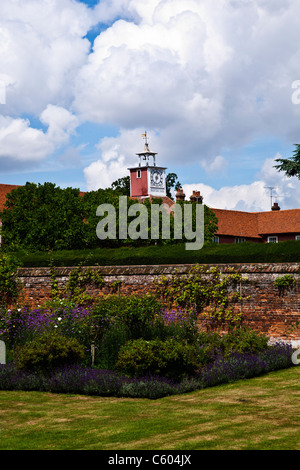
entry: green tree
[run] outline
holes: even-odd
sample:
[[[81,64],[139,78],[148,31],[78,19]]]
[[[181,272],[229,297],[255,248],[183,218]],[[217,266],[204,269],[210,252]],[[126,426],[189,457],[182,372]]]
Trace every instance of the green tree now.
[[[68,188],[64,189],[57,187],[52,183],[37,184],[27,182],[25,186],[21,186],[13,190],[8,194],[4,208],[1,214],[2,224],[2,235],[4,240],[5,246],[9,248],[18,247],[33,250],[60,249],[73,249],[82,247],[83,223],[84,215],[82,201],[79,189]]]
[[[99,216],[96,215],[97,207],[103,204],[112,204],[116,210],[117,224],[118,222],[119,196],[123,195],[120,190],[114,190],[111,188],[103,189],[101,188],[94,191],[86,192],[83,197],[83,204],[85,217],[84,222],[84,245],[89,248],[95,248],[101,246],[105,246],[109,247],[118,246],[118,238],[115,240],[99,240],[96,233],[96,229],[97,225],[100,220]]]
[[[217,233],[218,227],[218,220],[215,214],[208,206],[204,205],[204,242],[211,242],[213,236]],[[197,203],[188,201],[180,202],[180,201],[176,203],[182,205],[192,205],[192,226],[194,232],[196,229],[196,209]],[[183,232],[184,234],[184,227],[182,227]]]
[[[26,183],[26,185],[16,188],[7,195],[7,200],[3,211],[0,215],[2,222],[2,235],[7,249],[20,248],[31,250],[45,250],[72,249],[104,247],[114,247],[128,244],[135,246],[160,243],[174,243],[174,239],[163,240],[161,232],[158,240],[151,240],[151,203],[147,198],[143,204],[148,210],[148,240],[141,239],[133,240],[129,238],[120,239],[118,230],[120,219],[127,216],[126,211],[119,210],[120,196],[124,196],[122,188],[114,189],[110,188],[87,192],[81,197],[79,189],[68,188],[62,189],[51,183],[38,184]],[[97,211],[98,206],[105,203],[113,205],[116,213],[116,239],[99,240],[96,233],[96,227],[100,220]],[[205,212],[205,230],[204,235],[205,241],[211,240],[217,228],[217,220],[214,214],[208,207],[204,206]],[[138,202],[134,199],[127,198],[127,208]],[[174,220],[171,216],[170,225],[170,234],[172,238]],[[162,204],[162,199],[153,199],[152,204]],[[127,217],[127,228],[134,217]]]
[[[296,149],[295,150],[293,154],[294,156],[289,159],[275,159],[275,162],[278,162],[279,164],[274,166],[278,171],[282,171],[285,172],[286,176],[289,177],[296,176],[299,180],[300,178],[300,144],[295,144]]]
[[[217,232],[218,228],[218,220],[216,215],[215,214],[208,206],[204,205],[204,241],[207,242],[211,242],[213,237]]]
[[[181,188],[181,183],[179,182],[177,174],[173,173],[169,173],[166,177],[166,193],[168,197],[172,198],[171,191],[173,187],[175,190],[179,190],[177,189]]]
[[[130,177],[128,176],[120,178],[119,179],[113,182],[111,186],[112,188],[113,189],[118,191],[124,195],[129,197],[130,195]]]

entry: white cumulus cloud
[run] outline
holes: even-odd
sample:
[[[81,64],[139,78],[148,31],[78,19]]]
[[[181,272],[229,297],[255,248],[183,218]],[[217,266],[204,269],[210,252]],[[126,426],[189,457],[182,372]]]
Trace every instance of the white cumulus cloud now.
[[[192,0],[132,0],[128,2],[113,2],[110,13],[120,11],[122,5],[126,6],[128,17],[116,21],[96,38],[92,52],[76,77],[73,107],[81,117],[99,123],[107,122],[128,130],[136,129],[141,126],[159,131],[166,161],[181,162],[183,150],[189,163],[199,162],[209,165],[212,158],[221,154],[224,148],[238,148],[247,144],[254,138],[269,135],[290,139],[297,138],[300,115],[300,108],[291,103],[292,84],[299,76],[300,50],[298,20],[300,12],[300,3],[295,0],[287,0],[283,2],[256,0],[246,1],[220,0],[216,2]],[[108,2],[103,2],[102,9],[104,16],[108,15]]]
[[[8,167],[7,159],[11,159],[15,161],[27,162],[41,161],[51,154],[64,143],[68,142],[70,136],[75,130],[78,123],[77,118],[64,108],[52,105],[48,105],[46,109],[41,113],[40,120],[47,126],[47,130],[45,131],[31,127],[29,119],[5,117],[0,115],[0,165],[3,164]]]
[[[97,147],[99,155],[94,164],[87,165],[84,174],[89,188],[106,187],[114,180],[128,174],[127,167],[136,162],[137,135],[147,129],[151,135],[151,146],[163,158],[159,161],[167,166],[200,166],[210,175],[230,167],[230,150],[235,152],[255,140],[269,136],[292,143],[297,142],[299,133],[300,107],[292,103],[292,84],[300,78],[299,0],[101,0],[93,9],[76,0],[0,0],[0,68],[1,100],[6,102],[0,105],[0,169],[21,161],[25,164],[51,157],[61,146],[66,144],[81,124],[93,123],[111,126],[119,131],[117,137],[104,137]],[[263,172],[249,184],[207,191],[215,202],[238,207],[265,207],[263,185],[277,185],[287,205],[297,202],[297,183],[266,170],[259,158],[253,171]],[[105,24],[92,45],[86,37],[90,30]],[[43,129],[30,123],[39,119]],[[70,142],[78,149],[79,143]]]
[[[1,0],[0,7],[0,76],[6,86],[6,114],[29,113],[38,114],[50,103],[65,105],[72,101],[72,89],[77,70],[85,63],[91,45],[84,37],[94,21],[87,7],[71,0],[12,0]]]
[[[266,211],[271,209],[271,193],[272,195],[272,203],[277,202],[282,209],[290,209],[300,206],[300,181],[296,178],[287,178],[284,173],[279,172],[273,167],[276,164],[275,159],[282,157],[278,154],[273,158],[269,158],[265,160],[258,175],[259,179],[249,184],[245,184],[230,186],[226,186],[216,189],[200,182],[193,184],[184,184],[183,188],[188,200],[194,190],[199,190],[204,198],[204,203],[210,207],[215,208],[246,211]]]

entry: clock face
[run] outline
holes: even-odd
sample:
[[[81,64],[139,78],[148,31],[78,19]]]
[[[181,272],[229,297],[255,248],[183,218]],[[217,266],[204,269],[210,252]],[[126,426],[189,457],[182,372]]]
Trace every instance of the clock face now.
[[[152,170],[151,173],[151,183],[155,186],[161,186],[163,182],[163,175],[162,171],[158,170]]]

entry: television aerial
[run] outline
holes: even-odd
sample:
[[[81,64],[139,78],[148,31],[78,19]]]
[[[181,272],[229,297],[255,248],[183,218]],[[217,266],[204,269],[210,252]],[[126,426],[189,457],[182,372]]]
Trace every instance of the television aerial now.
[[[274,189],[277,189],[277,187],[269,186],[270,187],[265,187],[265,189],[269,189],[270,193],[271,209],[272,211],[273,203],[273,198],[275,198],[284,197],[282,196],[274,195],[273,192]]]

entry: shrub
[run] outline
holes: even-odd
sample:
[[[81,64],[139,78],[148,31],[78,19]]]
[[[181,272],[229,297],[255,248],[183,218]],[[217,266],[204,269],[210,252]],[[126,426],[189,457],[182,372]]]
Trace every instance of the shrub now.
[[[132,339],[136,339],[140,337],[145,337],[155,318],[156,314],[160,313],[162,307],[160,302],[152,295],[147,294],[142,296],[133,295],[127,296],[110,295],[99,299],[93,309],[93,316],[100,318],[104,318],[110,321],[112,320],[121,322],[129,331]]]
[[[197,345],[199,358],[199,360],[201,356],[201,364],[206,364],[210,363],[220,356],[220,353],[222,356],[222,338],[219,333],[210,331],[211,332],[199,332],[198,335],[196,345]]]
[[[143,336],[145,332],[153,321],[155,317],[155,314],[159,313],[161,309],[161,305],[159,301],[154,297],[148,294],[142,296],[132,296],[128,297],[123,309],[120,313],[120,318],[126,325],[131,332],[133,340]]]
[[[258,356],[267,363],[267,371],[273,371],[286,368],[293,366],[292,359],[292,355],[294,351],[292,346],[290,344],[278,341],[267,349],[259,353]]]
[[[293,350],[290,344],[278,342],[267,349],[256,354],[242,353],[237,352],[226,357],[220,357],[211,364],[209,364],[202,368],[199,375],[203,387],[209,387],[242,379],[255,377],[268,372],[291,367],[293,366],[291,358]]]
[[[55,369],[48,379],[48,386],[51,391],[57,393],[75,393],[91,395],[112,396],[118,396],[121,388],[129,379],[115,372],[107,370],[100,370],[96,368],[84,367],[81,365],[72,365]]]
[[[14,364],[0,365],[0,390],[32,390],[62,393],[77,393],[90,395],[111,396],[122,396],[134,398],[150,398],[154,399],[169,395],[189,392],[241,379],[253,377],[271,371],[294,366],[291,359],[293,350],[291,346],[283,343],[277,343],[264,352],[254,355],[249,355],[237,353],[227,358],[220,358],[202,368],[194,377],[183,377],[180,381],[168,378],[152,375],[136,378],[130,378],[116,372],[77,365],[65,366],[52,371],[48,376],[36,372],[17,369]]]
[[[195,344],[198,340],[199,335],[197,314],[192,310],[185,310],[179,309],[173,310],[164,310],[161,316],[161,320],[165,327],[164,330],[165,338],[170,336],[175,338],[180,341],[187,342],[190,344]]]
[[[34,340],[17,349],[15,352],[16,363],[18,368],[22,370],[36,370],[44,372],[48,372],[53,369],[65,365],[78,363],[84,359],[84,349],[75,338],[68,338],[54,333],[54,334],[45,333]]]
[[[221,357],[212,363],[206,366],[200,371],[200,375],[203,387],[209,387],[246,378],[254,377],[266,372],[267,364],[260,356],[237,353],[226,358]]]
[[[221,338],[220,343],[224,356],[228,356],[232,354],[237,352],[241,353],[252,354],[268,349],[268,337],[260,333],[258,333],[249,328],[245,327],[241,327],[232,330]]]
[[[95,344],[96,351],[95,352],[95,366],[105,369],[114,369],[116,363],[118,359],[119,348],[130,340],[130,334],[127,328],[120,323],[116,323],[106,328],[102,336],[98,338]]]
[[[131,375],[135,375],[139,376],[147,374],[151,374],[169,377],[180,377],[184,375],[190,375],[194,373],[199,366],[197,351],[196,347],[171,339],[165,341],[157,340],[147,341],[140,339],[130,341],[120,348],[116,367],[124,373]]]

